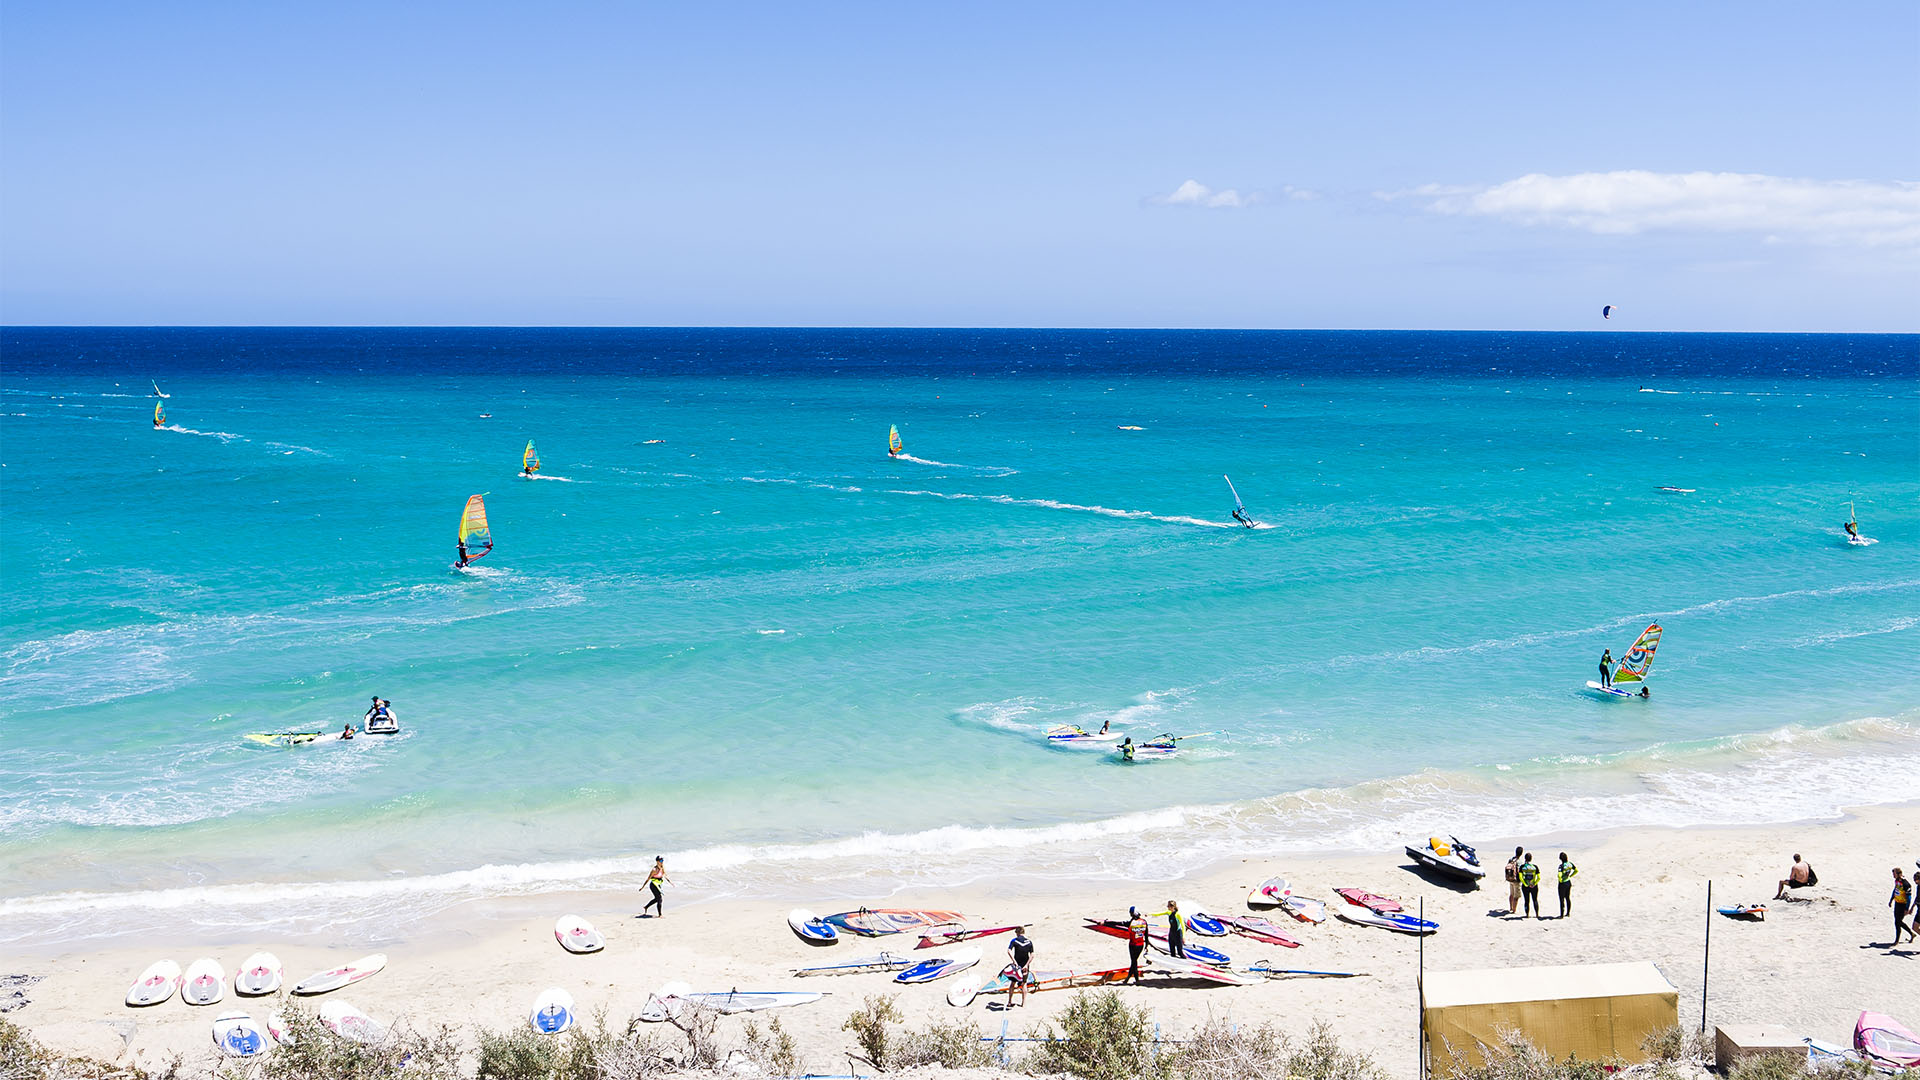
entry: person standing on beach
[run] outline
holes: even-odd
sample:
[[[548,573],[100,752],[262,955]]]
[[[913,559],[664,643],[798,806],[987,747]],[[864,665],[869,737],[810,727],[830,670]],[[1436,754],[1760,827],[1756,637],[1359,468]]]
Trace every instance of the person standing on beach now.
[[[1557,876],[1559,907],[1559,919],[1569,917],[1571,913],[1571,902],[1572,880],[1579,872],[1577,866],[1570,862],[1567,853],[1560,852]]]
[[[1514,854],[1505,866],[1505,879],[1509,884],[1509,915],[1517,913],[1521,898],[1521,890],[1519,874],[1519,867],[1522,861],[1523,848],[1517,845]]]
[[[1168,951],[1171,956],[1185,959],[1183,918],[1176,901],[1169,899],[1167,903],[1167,910],[1163,913],[1169,918],[1168,943]]]
[[[1008,945],[1010,963],[1007,1008],[1013,1007],[1013,996],[1016,989],[1020,992],[1022,1008],[1024,1006],[1032,977],[1031,960],[1036,951],[1034,943],[1026,937],[1026,927],[1018,926]]]
[[[1530,851],[1525,856],[1517,871],[1523,902],[1523,916],[1529,912],[1536,918],[1543,917],[1539,904],[1538,896],[1541,873],[1540,869],[1533,861]]]
[[[1896,946],[1901,943],[1901,936],[1904,932],[1909,942],[1915,940],[1915,931],[1906,924],[1906,917],[1913,898],[1912,885],[1898,866],[1892,869],[1894,884],[1889,903],[1894,912],[1895,933],[1889,948]]]
[[[1148,924],[1146,918],[1140,914],[1136,907],[1130,907],[1127,927],[1129,932],[1129,974],[1125,981],[1137,985],[1141,982],[1140,958],[1146,947],[1148,934]]]
[[[649,873],[646,884],[652,896],[643,909],[641,914],[644,918],[648,909],[657,910],[657,917],[664,917],[663,895],[662,886],[670,882],[665,870],[663,856],[656,856],[655,862]]]
[[[1605,649],[1599,663],[1600,681],[1602,688],[1610,688],[1612,684],[1612,675],[1611,668],[1612,660],[1610,649]]]

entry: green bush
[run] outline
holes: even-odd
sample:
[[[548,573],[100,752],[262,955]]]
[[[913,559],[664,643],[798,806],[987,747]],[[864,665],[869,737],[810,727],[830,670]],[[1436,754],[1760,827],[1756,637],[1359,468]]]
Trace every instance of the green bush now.
[[[1322,1022],[1315,1025],[1304,1044],[1299,1044],[1265,1024],[1250,1028],[1238,1027],[1227,1020],[1212,1018],[1194,1032],[1169,1064],[1173,1072],[1190,1080],[1388,1080],[1386,1072],[1367,1055],[1342,1050],[1331,1028]]]
[[[1152,1053],[1148,1012],[1128,1008],[1116,990],[1078,992],[1060,1016],[1058,1032],[1050,1022],[1040,1030],[1044,1041],[1024,1063],[1028,1072],[1063,1073],[1091,1080],[1156,1080],[1167,1075],[1166,1063]]]
[[[995,1063],[993,1051],[982,1039],[979,1030],[969,1021],[955,1020],[947,1023],[935,1022],[927,1028],[903,1032],[891,1054],[893,1068],[902,1069],[925,1065],[937,1065],[948,1069],[987,1068]]]
[[[789,1076],[799,1072],[798,1057],[793,1039],[782,1027],[778,1017],[769,1019],[768,1029],[763,1033],[754,1021],[748,1020],[744,1025],[745,1053],[763,1072],[781,1076]]]
[[[1713,1056],[1714,1049],[1712,1039],[1701,1029],[1675,1024],[1652,1032],[1642,1041],[1641,1049],[1649,1055],[1651,1060],[1658,1062],[1695,1064],[1704,1062]]]
[[[410,1080],[464,1080],[459,1041],[453,1029],[444,1026],[431,1033],[420,1033],[404,1027],[393,1028],[383,1042],[369,1045],[338,1037],[324,1027],[310,1010],[295,1006],[284,1013],[291,1040],[252,1062],[229,1064],[220,1075],[227,1080],[386,1080],[404,1067]]]
[[[888,1023],[899,1023],[902,1018],[894,1004],[897,995],[867,996],[860,1008],[848,1016],[842,1026],[843,1030],[852,1031],[867,1060],[877,1069],[885,1070],[891,1067]]]

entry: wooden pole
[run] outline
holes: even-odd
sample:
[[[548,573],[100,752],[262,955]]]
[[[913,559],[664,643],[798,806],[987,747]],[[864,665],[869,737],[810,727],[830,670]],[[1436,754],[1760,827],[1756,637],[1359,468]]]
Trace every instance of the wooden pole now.
[[[1418,969],[1416,985],[1416,1007],[1417,1057],[1420,1077],[1424,1080],[1428,1077],[1427,1049],[1424,1034],[1424,941],[1426,934],[1423,932],[1418,935]],[[1419,912],[1418,916],[1424,923],[1424,895],[1419,898],[1418,908]]]
[[[1708,989],[1708,980],[1710,972],[1710,951],[1712,920],[1714,911],[1711,896],[1711,879],[1707,883],[1706,926],[1703,949],[1702,1017],[1700,1031],[1705,1033],[1707,1025]]]

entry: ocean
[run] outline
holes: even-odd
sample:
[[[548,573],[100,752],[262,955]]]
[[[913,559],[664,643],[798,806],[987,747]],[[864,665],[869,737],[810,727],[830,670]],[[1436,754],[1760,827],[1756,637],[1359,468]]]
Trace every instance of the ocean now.
[[[318,933],[380,941],[473,900],[638,886],[654,855],[667,855],[679,900],[747,896],[873,905],[897,890],[982,881],[1169,880],[1228,858],[1398,848],[1427,834],[1490,838],[1605,828],[1787,822],[1920,795],[1920,337],[1883,335],[1005,330],[11,329],[0,343],[0,943],[52,947],[131,934]],[[1126,764],[1101,751],[1048,746],[1047,727],[1109,723],[1138,737],[1203,733],[1172,760]],[[1652,621],[1665,627],[1646,701],[1600,701],[1583,684]],[[287,748],[254,745],[246,734],[357,723],[373,695],[393,700],[402,735]],[[484,492],[496,547],[466,573],[450,567],[462,504]],[[1873,546],[1850,547],[1840,531],[1851,505]],[[545,463],[537,482],[516,475],[529,438]],[[1228,475],[1260,529],[1237,527]],[[169,422],[151,424],[157,382]]]

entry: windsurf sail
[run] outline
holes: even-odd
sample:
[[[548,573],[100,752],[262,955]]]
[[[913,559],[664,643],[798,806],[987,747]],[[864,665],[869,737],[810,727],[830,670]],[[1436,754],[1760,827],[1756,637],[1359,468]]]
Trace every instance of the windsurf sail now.
[[[166,421],[166,415],[164,411],[164,404],[161,402],[156,402],[153,417],[153,424],[156,428],[165,425]]]
[[[535,449],[534,442],[529,439],[523,452],[523,471],[530,474],[539,472],[541,467],[540,460]]]
[[[154,395],[159,398],[167,398],[170,396],[158,388],[157,381],[152,381]]]
[[[1243,501],[1231,481],[1230,477],[1223,476],[1227,483],[1236,503],[1236,509],[1243,515],[1246,509]]]
[[[493,545],[482,494],[474,494],[467,502],[461,518],[459,530],[459,541],[465,552],[466,559],[470,562],[484,556]]]
[[[1657,623],[1649,626],[1637,639],[1619,661],[1612,677],[1612,684],[1617,687],[1627,684],[1644,683],[1646,679],[1662,634],[1662,629]]]
[[[897,456],[903,452],[903,444],[896,425],[890,425],[889,434],[889,456]]]

